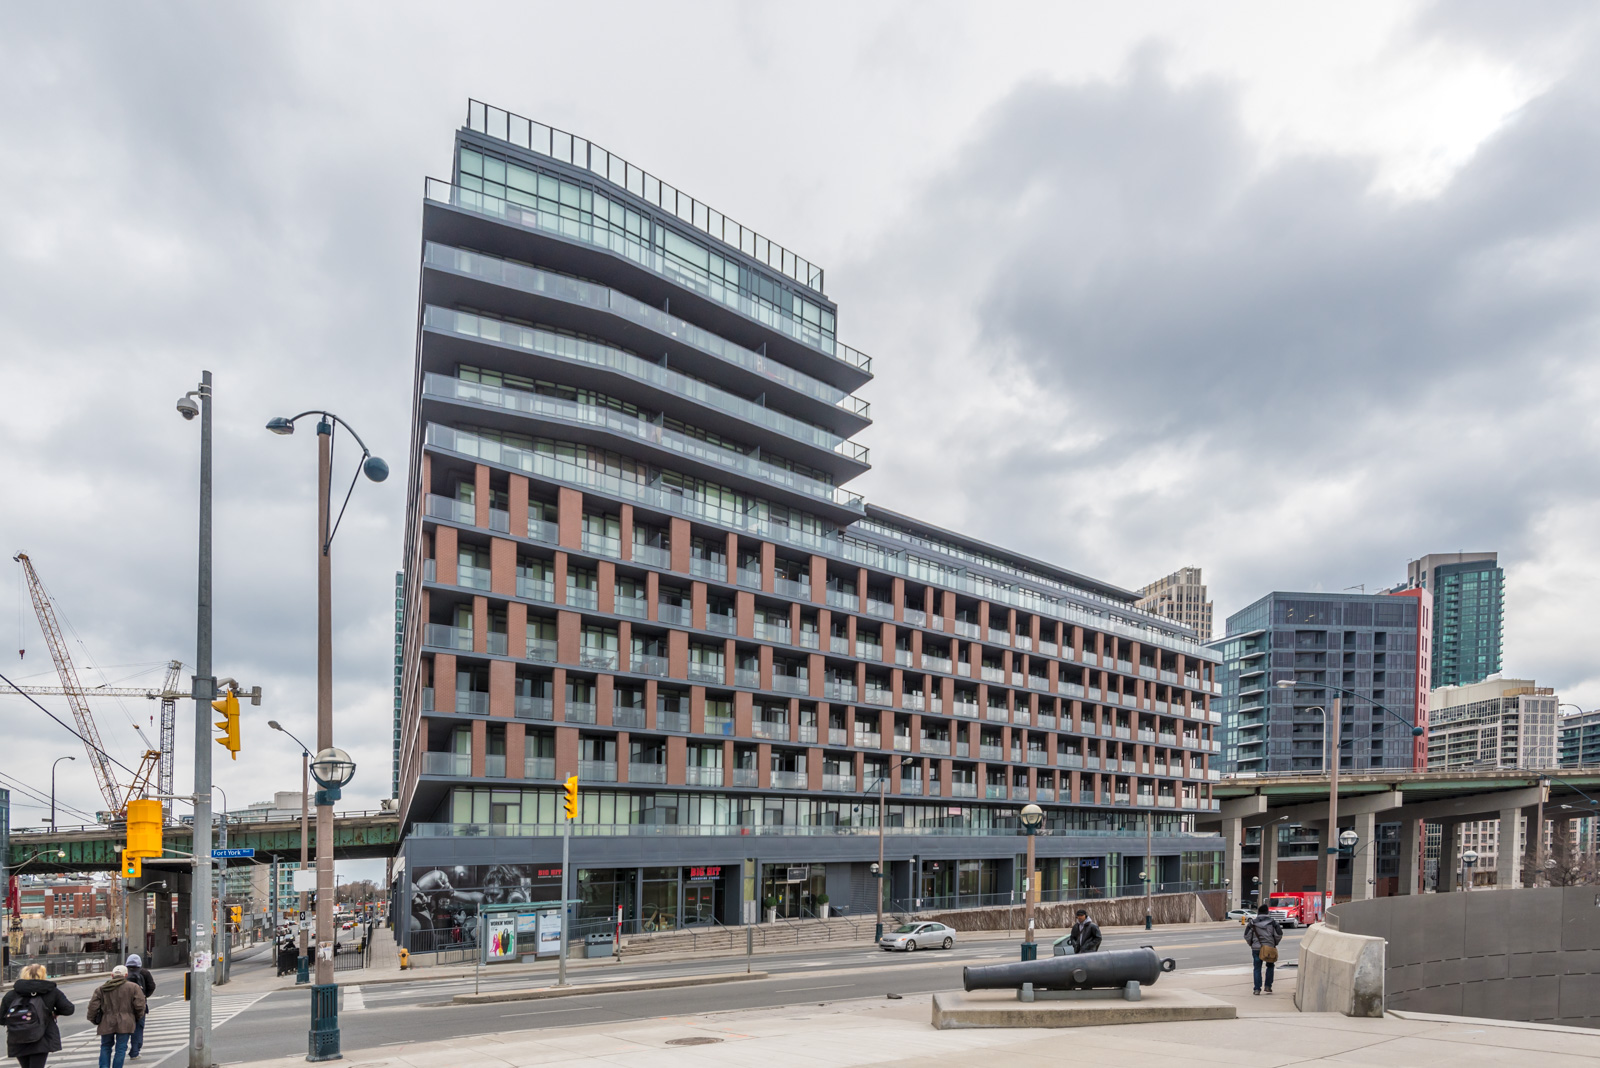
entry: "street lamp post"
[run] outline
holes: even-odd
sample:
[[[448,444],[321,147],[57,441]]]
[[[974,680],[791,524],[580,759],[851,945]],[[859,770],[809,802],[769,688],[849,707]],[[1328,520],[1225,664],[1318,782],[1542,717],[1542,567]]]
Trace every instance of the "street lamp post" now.
[[[68,755],[56,758],[52,764],[51,779],[50,826],[53,834],[56,830],[56,770],[58,765],[62,760],[75,761],[75,757]]]
[[[1147,840],[1146,845],[1145,870],[1142,876],[1145,883],[1145,901],[1146,905],[1145,926],[1146,931],[1153,930],[1153,919],[1150,874],[1152,870],[1153,858],[1153,809],[1146,813]]]
[[[1468,849],[1463,852],[1461,859],[1462,863],[1462,876],[1463,892],[1470,891],[1471,887],[1470,873],[1479,858],[1478,853],[1474,850]]]
[[[882,881],[885,876],[885,817],[886,813],[885,792],[890,772],[886,770],[878,779],[876,784],[879,794],[877,829],[878,847],[878,860],[870,869],[877,883],[876,921],[874,942],[881,940],[883,935],[883,907],[884,885]],[[914,762],[914,757],[902,757],[896,763],[895,768],[901,768]]]
[[[1035,836],[1044,817],[1043,810],[1036,804],[1030,803],[1022,808],[1018,818],[1025,828],[1027,841],[1026,858],[1026,872],[1024,882],[1024,912],[1025,940],[1022,946],[1021,960],[1034,960],[1037,956],[1037,945],[1035,939],[1033,901],[1036,889],[1034,877],[1035,859]]]
[[[363,474],[372,482],[382,482],[389,474],[388,464],[369,450],[348,423],[327,410],[310,410],[291,417],[274,417],[265,427],[279,436],[293,434],[297,420],[313,413],[319,417],[316,427],[318,445],[317,752],[316,766],[331,752],[339,752],[343,762],[329,758],[329,764],[341,764],[337,772],[325,767],[330,775],[347,774],[342,783],[312,774],[324,788],[317,793],[317,879],[315,984],[312,989],[312,1025],[308,1038],[308,1061],[335,1059],[341,1057],[337,1010],[337,989],[333,976],[333,801],[355,767],[341,751],[333,750],[331,582],[331,543],[358,478]],[[332,457],[336,425],[345,427],[362,450],[362,458],[337,517],[331,516]]]
[[[213,926],[211,807],[212,751],[211,703],[217,686],[212,673],[212,374],[203,370],[200,385],[177,400],[176,409],[187,421],[199,416],[201,421],[197,596],[196,669],[191,688],[195,705],[195,725],[190,949],[191,959],[189,1068],[209,1068],[212,1064],[212,977],[209,951]]]
[[[1326,860],[1323,911],[1332,906],[1334,899],[1338,850],[1335,840],[1338,835],[1338,781],[1340,757],[1340,722],[1341,700],[1337,692],[1360,696],[1354,691],[1323,682],[1306,682],[1307,689],[1328,689],[1337,691],[1331,705],[1331,715],[1328,707],[1314,706],[1324,716],[1326,743],[1324,764],[1329,776],[1328,831],[1324,837]],[[1373,706],[1383,710],[1410,728],[1413,738],[1423,735],[1422,728],[1406,721],[1397,713],[1373,700]],[[1275,684],[1280,690],[1292,690],[1300,684],[1296,679],[1278,679]]]
[[[300,827],[300,854],[299,871],[309,871],[308,860],[309,838],[308,834],[309,782],[309,751],[300,740],[275,720],[269,720],[268,726],[287,735],[302,749],[302,797]],[[309,983],[309,966],[305,920],[307,908],[307,891],[301,890],[298,895],[297,924],[298,949],[296,986]]]

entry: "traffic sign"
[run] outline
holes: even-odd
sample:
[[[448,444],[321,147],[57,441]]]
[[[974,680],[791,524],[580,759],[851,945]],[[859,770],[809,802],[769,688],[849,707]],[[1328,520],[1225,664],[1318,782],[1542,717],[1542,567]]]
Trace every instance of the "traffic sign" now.
[[[225,849],[212,849],[212,858],[222,859],[243,858],[253,858],[255,853],[254,848],[229,848]]]

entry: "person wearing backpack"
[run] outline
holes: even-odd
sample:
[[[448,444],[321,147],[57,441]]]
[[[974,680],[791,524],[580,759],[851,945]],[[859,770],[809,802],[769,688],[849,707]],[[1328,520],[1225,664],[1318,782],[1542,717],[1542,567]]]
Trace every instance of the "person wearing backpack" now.
[[[126,959],[129,981],[138,984],[147,999],[153,994],[156,988],[156,983],[149,970],[142,966],[142,958],[137,954],[130,954]],[[148,1013],[139,1017],[129,1045],[128,1059],[137,1059],[141,1054],[145,1024]]]
[[[1261,904],[1256,914],[1245,927],[1244,938],[1252,950],[1254,975],[1253,994],[1263,994],[1262,971],[1265,964],[1265,994],[1271,994],[1275,968],[1278,957],[1278,946],[1283,936],[1282,925],[1271,915],[1268,905]]]
[[[21,1068],[45,1068],[49,1053],[61,1050],[62,1044],[56,1017],[73,1015],[76,1006],[57,988],[56,983],[48,979],[44,965],[32,964],[23,968],[21,977],[0,1001],[0,1019],[5,1020],[7,1055],[17,1060]]]
[[[112,977],[94,991],[86,1014],[89,1022],[95,1024],[101,1040],[99,1068],[124,1068],[128,1044],[146,1010],[146,998],[139,983],[129,981],[127,966],[119,965],[113,969]]]

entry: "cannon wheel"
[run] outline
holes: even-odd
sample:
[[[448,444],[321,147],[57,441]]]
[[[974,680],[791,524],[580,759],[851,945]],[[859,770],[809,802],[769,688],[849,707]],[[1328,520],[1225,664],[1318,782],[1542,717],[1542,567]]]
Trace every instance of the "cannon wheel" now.
[[[917,950],[917,945],[914,939],[908,939],[906,946],[907,952],[913,952]]]
[[[948,950],[952,949],[953,945],[953,939],[947,936],[943,941],[942,946],[943,949]]]

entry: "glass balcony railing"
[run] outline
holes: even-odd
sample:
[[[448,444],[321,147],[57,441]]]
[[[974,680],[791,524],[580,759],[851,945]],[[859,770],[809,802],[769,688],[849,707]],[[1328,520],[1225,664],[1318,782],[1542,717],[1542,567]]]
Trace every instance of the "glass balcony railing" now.
[[[458,690],[455,694],[455,711],[460,714],[487,715],[489,710],[489,696],[487,692]]]
[[[616,614],[639,619],[648,619],[648,602],[646,598],[615,596],[613,606],[613,610]]]
[[[688,733],[690,726],[689,712],[663,709],[658,709],[656,717],[656,726],[658,730]]]
[[[823,790],[834,792],[856,792],[856,777],[852,774],[823,774]]]
[[[524,695],[517,695],[514,699],[514,705],[515,715],[519,718],[549,721],[553,719],[553,699],[549,697],[543,697]]]
[[[569,582],[566,592],[566,604],[570,607],[577,609],[595,611],[598,607],[598,589],[574,585]]]
[[[641,729],[646,727],[646,710],[642,707],[634,706],[614,705],[612,715],[612,725],[620,729]]]
[[[687,626],[692,624],[692,606],[660,602],[657,609],[658,622]]]
[[[525,598],[550,603],[554,602],[554,583],[552,579],[544,578],[537,578],[526,575],[519,575],[517,579],[517,596]]]
[[[863,464],[868,462],[867,448],[815,424],[753,402],[699,380],[661,366],[616,347],[532,327],[524,327],[493,318],[429,305],[424,310],[424,326],[438,332],[478,338],[534,352],[547,357],[600,366],[760,426],[792,439]],[[850,395],[842,405],[822,397],[815,398],[836,405],[856,416],[867,417],[867,404]],[[564,289],[596,289],[591,284],[549,274]]]
[[[538,780],[553,780],[555,776],[555,762],[553,757],[544,757],[533,756],[524,758],[524,778]]]
[[[712,612],[708,612],[706,620],[706,630],[713,632],[727,634],[737,634],[737,619],[736,615]]]
[[[490,631],[486,636],[486,651],[490,654],[503,656],[508,654],[508,635],[503,632]]]
[[[459,754],[444,752],[425,752],[423,756],[423,774],[437,775],[471,776],[471,754]]]
[[[488,754],[485,758],[485,776],[492,778],[506,778],[506,758],[504,754]]]
[[[661,784],[666,783],[666,770],[664,764],[650,763],[630,763],[628,773],[629,781],[634,783]]]
[[[564,712],[564,721],[568,723],[583,724],[593,724],[597,722],[597,712],[595,704],[591,701],[577,701],[569,698],[565,703]]]
[[[668,548],[635,542],[632,547],[631,554],[632,561],[639,564],[663,569],[670,569],[670,552]]]
[[[949,739],[934,739],[925,737],[920,742],[920,752],[931,755],[949,756],[951,749]]]
[[[600,670],[617,670],[619,662],[619,653],[615,650],[608,650],[591,647],[581,646],[579,651],[578,662],[582,667]]]
[[[726,684],[726,671],[723,664],[715,663],[691,662],[688,666],[688,678],[692,681],[713,684]]]
[[[771,773],[771,787],[777,789],[803,789],[808,787],[807,774],[803,771],[781,771],[775,770]]]
[[[475,509],[472,504],[434,494],[427,494],[424,511],[428,517],[469,525],[475,524]]]
[[[720,582],[726,582],[728,574],[726,561],[695,556],[691,556],[690,563],[690,574]]]
[[[748,787],[753,788],[759,786],[759,771],[754,768],[734,768],[733,773],[733,787]]]
[[[614,558],[621,558],[621,543],[620,538],[596,533],[586,530],[582,534],[581,542],[583,550],[592,554]],[[481,387],[471,383],[461,382],[460,385],[480,389],[492,389],[495,387]],[[428,378],[441,378],[445,377],[430,374]],[[446,381],[459,381],[452,379],[446,379]],[[502,393],[511,391],[500,390]]]
[[[774,673],[771,682],[771,687],[775,692],[792,693],[798,695],[805,695],[809,693],[809,678],[802,676],[796,676]]]
[[[790,731],[788,723],[779,721],[755,720],[752,724],[752,732],[755,737],[770,740],[785,741],[789,739]]]
[[[758,668],[735,668],[735,684],[741,687],[758,688],[760,684],[760,673]]]
[[[601,782],[617,782],[617,763],[613,761],[589,760],[579,760],[578,765],[578,777],[580,781]]]
[[[855,732],[854,743],[856,747],[877,749],[881,747],[881,734],[877,732],[859,731]]]
[[[471,651],[473,647],[472,632],[471,628],[460,628],[445,624],[435,624],[431,623],[426,626],[424,637],[424,645],[462,651]]]
[[[691,765],[685,768],[685,784],[692,786],[722,786],[724,782],[724,773],[722,767],[700,766]]]
[[[634,652],[630,654],[629,665],[631,671],[641,674],[663,677],[667,675],[669,668],[669,661],[667,657],[658,655]]]
[[[809,579],[795,580],[780,576],[775,579],[774,590],[777,594],[797,599],[811,600],[811,588]]]
[[[703,722],[704,733],[711,735],[723,737],[731,737],[734,732],[734,720],[730,717],[723,717],[706,715]]]
[[[959,781],[951,783],[951,797],[977,798],[977,785],[973,782],[962,782]]]
[[[759,619],[754,622],[754,638],[786,644],[791,642],[791,628],[786,624],[775,624]]]
[[[902,796],[920,796],[924,793],[922,780],[902,776],[899,792]]]
[[[525,641],[524,659],[545,662],[555,662],[557,658],[557,643],[555,639],[527,637]]]

